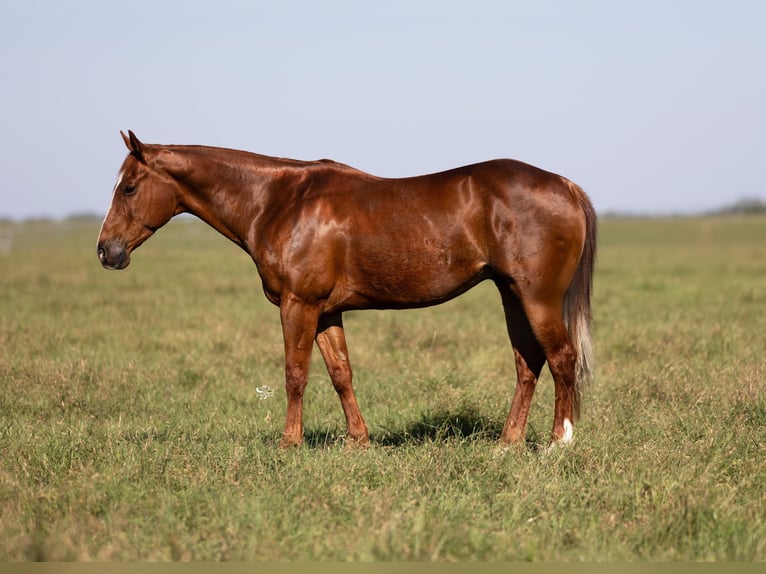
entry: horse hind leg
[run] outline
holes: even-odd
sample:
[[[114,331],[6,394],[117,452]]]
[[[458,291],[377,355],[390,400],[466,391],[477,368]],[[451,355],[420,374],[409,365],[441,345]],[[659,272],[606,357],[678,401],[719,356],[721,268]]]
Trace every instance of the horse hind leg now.
[[[324,360],[332,382],[341,402],[347,425],[347,434],[354,444],[361,446],[369,446],[369,433],[356,399],[352,384],[352,372],[348,356],[348,351],[342,321],[342,316],[338,315],[322,319],[317,330],[316,341]]]
[[[524,310],[517,296],[513,294],[507,285],[498,284],[504,308],[507,329],[514,353],[517,376],[517,382],[511,406],[500,439],[503,444],[522,444],[526,438],[526,429],[529,410],[539,376],[545,361],[545,352],[537,340],[532,330]]]
[[[573,438],[573,425],[576,413],[576,406],[579,402],[578,391],[575,378],[576,354],[562,315],[562,306],[560,302],[554,303],[536,300],[531,302],[526,301],[524,307],[532,330],[544,353],[554,380],[555,398],[553,427],[551,440],[553,444],[570,442]]]

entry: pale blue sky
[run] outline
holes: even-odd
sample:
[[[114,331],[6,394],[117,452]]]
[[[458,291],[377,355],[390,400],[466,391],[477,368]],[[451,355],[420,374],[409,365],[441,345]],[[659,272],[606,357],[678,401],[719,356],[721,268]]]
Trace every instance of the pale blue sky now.
[[[105,212],[125,149],[117,131],[131,129],[145,142],[217,145],[304,159],[330,157],[384,177],[415,175],[497,157],[513,157],[570,177],[589,191],[598,210],[656,213],[703,211],[747,197],[766,198],[763,169],[766,158],[766,1],[512,1],[388,0],[384,2],[324,1],[55,1],[5,0],[0,8],[0,215],[17,218]]]

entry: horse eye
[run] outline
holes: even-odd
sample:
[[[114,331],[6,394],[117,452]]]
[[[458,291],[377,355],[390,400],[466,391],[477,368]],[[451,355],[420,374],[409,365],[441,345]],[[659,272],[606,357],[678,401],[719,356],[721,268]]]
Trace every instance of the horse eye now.
[[[125,185],[123,188],[123,194],[127,196],[134,194],[136,190],[136,186],[134,185]]]

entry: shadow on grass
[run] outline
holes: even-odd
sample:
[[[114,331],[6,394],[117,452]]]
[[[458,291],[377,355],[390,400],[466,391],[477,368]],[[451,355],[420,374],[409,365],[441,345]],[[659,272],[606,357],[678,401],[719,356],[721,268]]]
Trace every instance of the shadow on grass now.
[[[462,407],[455,411],[449,410],[441,410],[423,413],[418,420],[413,421],[400,429],[386,428],[381,432],[374,433],[370,442],[384,446],[399,446],[451,440],[463,440],[498,441],[501,435],[503,423],[481,415],[474,407]]]
[[[497,420],[480,414],[475,407],[465,406],[450,410],[446,409],[422,413],[419,418],[410,422],[405,421],[402,428],[381,426],[377,431],[371,431],[370,442],[372,446],[395,447],[453,441],[468,441],[499,442],[505,420]],[[330,428],[305,428],[303,446],[312,449],[332,448],[345,441],[345,428],[340,425]],[[526,448],[534,453],[542,447],[541,438],[532,430],[526,441]],[[264,442],[278,444],[281,435],[276,434],[261,437]]]

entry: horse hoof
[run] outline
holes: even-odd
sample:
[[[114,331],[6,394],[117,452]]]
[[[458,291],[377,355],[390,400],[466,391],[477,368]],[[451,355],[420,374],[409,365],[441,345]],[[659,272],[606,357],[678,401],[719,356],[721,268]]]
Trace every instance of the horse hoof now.
[[[355,437],[348,435],[345,438],[345,444],[347,448],[352,449],[361,449],[365,450],[369,448],[370,444],[369,437],[365,435],[359,437]]]
[[[567,440],[559,438],[554,438],[549,444],[545,450],[546,453],[551,453],[570,448],[574,443],[574,439],[572,438],[567,439]]]
[[[527,444],[523,441],[518,441],[510,442],[500,441],[495,447],[492,454],[493,458],[501,458],[513,454],[523,453],[527,451]]]
[[[279,441],[279,447],[283,449],[289,449],[298,448],[302,446],[302,439],[296,439],[284,437]]]

